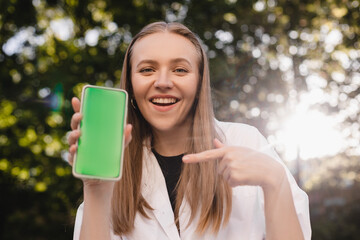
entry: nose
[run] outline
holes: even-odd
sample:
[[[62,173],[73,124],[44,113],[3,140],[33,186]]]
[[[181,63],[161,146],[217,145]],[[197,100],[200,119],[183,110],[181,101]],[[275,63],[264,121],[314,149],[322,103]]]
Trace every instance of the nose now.
[[[170,78],[166,71],[161,71],[157,77],[157,78],[154,84],[155,87],[158,88],[168,89],[173,87],[173,83]]]

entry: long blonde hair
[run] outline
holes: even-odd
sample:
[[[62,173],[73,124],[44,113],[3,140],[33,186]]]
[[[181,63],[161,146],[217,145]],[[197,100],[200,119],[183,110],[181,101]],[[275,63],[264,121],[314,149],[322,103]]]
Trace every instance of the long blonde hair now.
[[[231,212],[231,187],[217,174],[217,160],[203,163],[189,164],[184,164],[177,187],[177,191],[175,211],[176,220],[178,224],[178,213],[183,199],[185,198],[191,210],[189,225],[198,214],[199,219],[196,231],[201,234],[210,229],[216,234],[222,225],[227,223]],[[189,153],[201,152],[213,148],[213,139],[218,136],[215,129],[213,108],[211,98],[210,81],[208,63],[205,52],[197,36],[181,23],[173,23],[155,22],[144,27],[133,39],[129,46],[124,59],[120,87],[128,91],[130,98],[134,98],[131,81],[131,54],[136,41],[148,35],[158,32],[169,32],[183,36],[193,43],[199,56],[199,84],[191,115],[193,119],[187,149]],[[122,180],[115,184],[112,201],[112,221],[115,234],[121,235],[129,233],[134,229],[135,216],[137,212],[148,218],[144,208],[152,210],[151,206],[145,200],[141,194],[141,184],[143,161],[143,147],[145,140],[152,137],[151,128],[138,109],[128,106],[128,122],[133,125],[132,140],[125,152]]]

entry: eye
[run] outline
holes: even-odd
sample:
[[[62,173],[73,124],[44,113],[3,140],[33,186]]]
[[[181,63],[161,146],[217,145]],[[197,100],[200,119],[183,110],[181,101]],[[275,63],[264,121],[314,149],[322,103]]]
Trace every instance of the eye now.
[[[146,68],[139,69],[141,70],[138,72],[143,73],[147,73],[154,72],[154,69],[148,67]]]
[[[187,69],[183,68],[177,68],[173,71],[179,73],[186,73],[189,71]]]

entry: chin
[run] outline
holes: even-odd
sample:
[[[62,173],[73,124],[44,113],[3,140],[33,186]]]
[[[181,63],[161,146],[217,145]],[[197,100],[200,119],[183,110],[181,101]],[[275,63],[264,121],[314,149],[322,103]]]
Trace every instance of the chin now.
[[[166,119],[162,120],[164,121],[159,120],[161,121],[152,122],[154,123],[149,122],[153,129],[157,130],[158,131],[164,132],[171,131],[183,126],[184,125],[178,122],[174,122],[170,120]]]
[[[172,124],[167,123],[163,124],[151,124],[152,128],[158,131],[164,132],[173,130],[176,127]]]

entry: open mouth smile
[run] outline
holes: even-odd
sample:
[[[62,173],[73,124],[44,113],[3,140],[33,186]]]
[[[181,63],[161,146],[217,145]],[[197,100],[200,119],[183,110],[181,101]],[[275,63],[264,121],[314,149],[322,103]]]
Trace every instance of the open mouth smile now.
[[[177,98],[173,97],[155,97],[150,99],[150,102],[158,106],[169,106],[174,104],[178,102],[179,101],[181,101]]]

